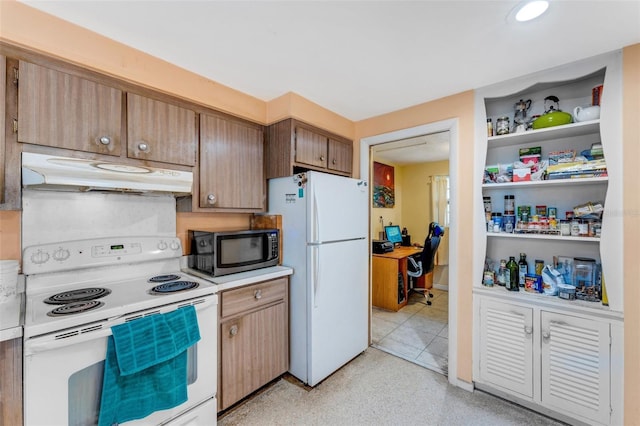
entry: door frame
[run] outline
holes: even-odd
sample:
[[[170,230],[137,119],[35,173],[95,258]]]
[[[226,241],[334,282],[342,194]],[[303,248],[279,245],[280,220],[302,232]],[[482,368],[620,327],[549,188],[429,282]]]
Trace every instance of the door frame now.
[[[449,294],[448,317],[448,380],[452,385],[468,389],[469,385],[457,379],[457,318],[458,296],[458,265],[457,258],[451,254],[457,252],[458,237],[457,233],[459,220],[457,184],[458,178],[458,152],[459,148],[458,131],[458,118],[453,118],[363,138],[360,141],[360,177],[372,182],[372,162],[371,147],[377,145],[420,136],[427,134],[449,131],[450,135],[449,167],[450,187],[450,214],[449,237]],[[371,262],[369,268],[369,288],[371,288]],[[371,204],[369,204],[369,222],[371,219]],[[373,185],[369,185],[370,193]],[[371,303],[369,299],[369,305],[371,313]]]

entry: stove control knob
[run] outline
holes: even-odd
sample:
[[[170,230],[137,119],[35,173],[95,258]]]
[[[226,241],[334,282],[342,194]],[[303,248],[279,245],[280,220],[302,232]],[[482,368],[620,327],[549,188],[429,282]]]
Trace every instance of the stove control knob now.
[[[31,261],[35,264],[42,264],[48,261],[50,257],[48,253],[41,250],[36,251],[31,257]]]
[[[166,250],[168,246],[166,242],[164,241],[160,241],[158,244],[158,249],[162,251]]]
[[[180,249],[180,243],[175,241],[174,241],[170,243],[170,246],[171,250],[176,251]]]
[[[54,260],[59,261],[63,261],[67,260],[70,256],[70,254],[69,250],[62,248],[58,248],[58,249],[54,251],[52,257],[53,255]]]

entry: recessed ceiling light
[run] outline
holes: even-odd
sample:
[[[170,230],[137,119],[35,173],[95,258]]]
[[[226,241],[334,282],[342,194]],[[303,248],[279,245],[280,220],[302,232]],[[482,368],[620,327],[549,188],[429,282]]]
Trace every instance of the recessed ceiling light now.
[[[517,21],[522,22],[528,21],[536,18],[543,14],[547,9],[549,5],[549,2],[545,0],[528,1],[520,7],[517,11],[515,18]]]

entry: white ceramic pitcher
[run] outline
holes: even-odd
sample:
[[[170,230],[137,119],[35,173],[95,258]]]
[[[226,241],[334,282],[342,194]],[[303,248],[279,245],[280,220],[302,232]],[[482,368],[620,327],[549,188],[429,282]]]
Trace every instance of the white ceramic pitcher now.
[[[580,122],[594,120],[599,119],[600,115],[600,106],[596,105],[592,106],[588,106],[582,107],[579,106],[574,109],[573,114],[576,122]]]

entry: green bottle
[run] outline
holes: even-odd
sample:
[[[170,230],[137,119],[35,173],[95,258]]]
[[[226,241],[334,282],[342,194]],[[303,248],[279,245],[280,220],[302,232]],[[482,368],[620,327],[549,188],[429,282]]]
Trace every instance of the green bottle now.
[[[519,268],[514,256],[510,256],[506,266],[509,271],[509,282],[506,286],[508,290],[513,291],[519,291]]]

